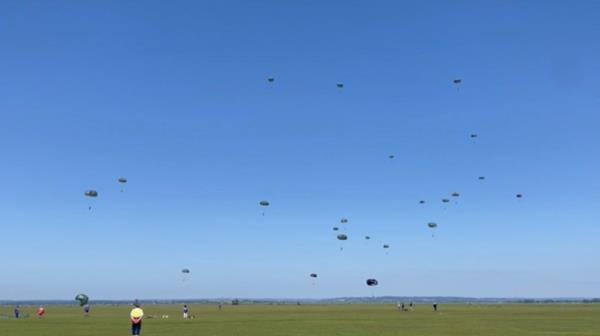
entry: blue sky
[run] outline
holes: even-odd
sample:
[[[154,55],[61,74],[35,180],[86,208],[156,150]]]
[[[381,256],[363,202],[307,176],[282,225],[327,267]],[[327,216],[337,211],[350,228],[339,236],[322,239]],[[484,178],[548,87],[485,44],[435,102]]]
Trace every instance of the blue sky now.
[[[318,297],[380,295],[545,296],[600,296],[599,250],[597,246],[600,193],[599,116],[600,56],[599,2],[523,1],[328,1],[137,1],[7,1],[0,3],[0,155],[0,253],[3,257],[0,280],[0,299],[70,298],[82,291],[94,298],[255,297]],[[343,216],[350,220],[343,253],[332,229]],[[83,191],[94,188],[100,193],[90,212]],[[457,190],[460,200],[444,208],[439,200]],[[366,278],[377,278],[381,285],[373,292],[363,284]],[[440,224],[433,240],[425,224],[431,220]],[[257,203],[264,198],[272,203],[264,217]],[[122,194],[116,181],[122,175],[130,180]],[[188,281],[181,281],[181,268],[192,270]],[[459,90],[451,83],[456,77],[464,80]],[[307,275],[319,273],[315,286]],[[380,245],[392,245],[387,256]]]

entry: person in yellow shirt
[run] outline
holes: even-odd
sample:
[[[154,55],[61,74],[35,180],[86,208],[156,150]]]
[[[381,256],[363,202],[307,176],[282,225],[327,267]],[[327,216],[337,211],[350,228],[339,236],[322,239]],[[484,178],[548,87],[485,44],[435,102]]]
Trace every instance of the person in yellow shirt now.
[[[143,310],[141,309],[140,304],[136,301],[134,304],[134,308],[131,310],[130,315],[130,319],[132,323],[131,329],[133,334],[131,335],[136,336],[140,335],[141,331],[142,321],[144,314]]]

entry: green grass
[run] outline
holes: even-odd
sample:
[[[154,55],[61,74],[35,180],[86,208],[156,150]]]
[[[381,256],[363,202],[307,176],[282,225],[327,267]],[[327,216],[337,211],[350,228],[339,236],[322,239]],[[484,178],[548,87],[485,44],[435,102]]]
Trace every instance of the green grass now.
[[[148,306],[144,307],[146,315],[154,315],[159,318],[145,319],[142,332],[144,336],[183,336],[220,335],[227,336],[242,335],[249,336],[290,335],[307,336],[330,335],[408,335],[415,336],[445,335],[523,336],[530,335],[600,335],[600,305],[488,305],[478,306],[456,305],[442,305],[439,313],[433,313],[429,306],[418,306],[415,312],[400,312],[392,306],[374,305],[314,305],[292,306],[225,306],[221,312],[214,306],[191,306],[191,313],[197,317],[192,320],[182,320],[179,306]],[[94,306],[90,317],[84,319],[80,307],[47,307],[47,316],[41,320],[34,317],[34,308],[24,308],[23,312],[31,315],[26,319],[0,319],[0,336],[114,336],[130,334],[128,315],[130,307]],[[0,307],[0,315],[12,315],[12,307]],[[162,314],[170,314],[170,319],[159,319]]]

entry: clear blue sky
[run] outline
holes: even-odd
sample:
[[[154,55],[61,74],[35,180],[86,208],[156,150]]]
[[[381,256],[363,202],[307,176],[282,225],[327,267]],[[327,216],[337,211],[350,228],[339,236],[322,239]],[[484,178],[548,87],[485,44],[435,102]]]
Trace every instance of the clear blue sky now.
[[[600,296],[599,229],[600,179],[600,88],[599,1],[327,1],[272,1],[3,1],[0,5],[0,256],[0,299],[69,299],[81,291],[95,298],[250,297],[320,297],[372,295],[363,282],[372,276],[381,282],[374,295],[555,296]],[[342,253],[332,228],[346,216],[348,240]],[[83,191],[94,188],[100,193],[90,213]],[[462,195],[444,211],[440,199],[457,190]],[[434,239],[425,225],[431,220],[440,224]],[[263,218],[258,202],[264,198],[272,203]],[[122,194],[116,181],[122,175],[130,180]],[[180,269],[191,268],[191,278],[182,283]],[[456,77],[464,79],[459,91],[451,82]],[[307,275],[320,274],[314,287]],[[385,243],[392,245],[388,256],[380,246]],[[343,91],[335,88],[338,81],[346,83]]]

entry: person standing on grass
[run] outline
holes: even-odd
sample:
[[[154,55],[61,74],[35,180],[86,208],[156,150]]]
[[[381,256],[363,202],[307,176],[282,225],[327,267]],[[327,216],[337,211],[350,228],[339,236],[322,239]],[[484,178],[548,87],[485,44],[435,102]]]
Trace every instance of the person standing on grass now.
[[[40,306],[37,310],[36,315],[37,313],[38,318],[42,318],[45,314],[45,308],[42,306]]]
[[[84,316],[87,317],[89,316],[90,310],[90,306],[89,304],[85,304],[84,307]]]
[[[189,309],[187,305],[185,303],[183,306],[183,317],[184,319],[188,319],[189,317]]]
[[[18,319],[20,316],[20,307],[17,305],[14,310],[14,314],[16,319]]]
[[[142,321],[144,314],[144,313],[140,306],[138,302],[137,301],[134,303],[134,307],[130,313],[130,319],[132,324],[131,327],[132,332],[132,336],[139,336],[141,333]]]
[[[437,303],[433,303],[433,308],[436,313],[438,310],[438,304]]]

